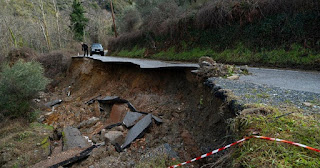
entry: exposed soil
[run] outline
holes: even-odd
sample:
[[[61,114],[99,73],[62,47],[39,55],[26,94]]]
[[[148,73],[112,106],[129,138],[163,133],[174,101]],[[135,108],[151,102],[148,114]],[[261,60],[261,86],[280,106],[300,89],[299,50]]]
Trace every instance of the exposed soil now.
[[[55,109],[46,119],[44,122],[55,127],[53,128],[61,129],[66,126],[77,126],[83,121],[96,117],[100,119],[93,127],[80,129],[83,135],[91,137],[103,126],[109,123],[108,118],[101,113],[99,108],[96,103],[89,105],[85,104],[88,100],[99,95],[103,96],[118,96],[131,102],[135,107],[139,111],[150,113],[159,116],[163,119],[164,123],[158,126],[154,124],[151,127],[145,134],[143,138],[137,140],[128,148],[123,152],[119,154],[114,150],[113,146],[105,146],[94,150],[92,155],[87,159],[73,166],[76,167],[87,167],[93,165],[96,167],[132,167],[138,165],[142,156],[147,154],[151,150],[163,144],[168,143],[173,150],[177,152],[179,161],[188,160],[226,144],[232,141],[232,136],[228,135],[227,124],[227,119],[231,118],[235,116],[234,112],[230,108],[227,95],[216,97],[211,89],[191,73],[191,69],[143,69],[131,64],[104,63],[84,58],[73,58],[67,77],[55,90],[49,97],[50,100],[61,99],[65,101]],[[214,162],[222,155],[227,158],[226,160],[230,159],[227,153],[221,153],[205,160],[193,164],[194,168],[209,162]],[[219,161],[226,167],[229,164]],[[68,91],[71,91],[71,96],[67,96]],[[120,116],[113,116],[117,119]],[[119,106],[117,110],[122,110]]]

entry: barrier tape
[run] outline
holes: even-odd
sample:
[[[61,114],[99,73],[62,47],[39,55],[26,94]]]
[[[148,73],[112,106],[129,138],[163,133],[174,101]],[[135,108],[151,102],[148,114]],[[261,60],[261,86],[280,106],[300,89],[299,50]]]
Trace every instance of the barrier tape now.
[[[276,138],[273,138],[261,136],[249,136],[251,137],[247,137],[233,143],[221,148],[215,150],[208,153],[202,155],[198,157],[188,161],[175,165],[168,167],[171,168],[175,168],[201,159],[207,157],[211,155],[219,152],[230,147],[245,141],[250,139],[253,138],[262,139],[272,141],[274,141],[286,143],[297,146],[301,147],[318,152],[320,153],[320,150],[315,148],[310,147],[302,144],[289,141]]]

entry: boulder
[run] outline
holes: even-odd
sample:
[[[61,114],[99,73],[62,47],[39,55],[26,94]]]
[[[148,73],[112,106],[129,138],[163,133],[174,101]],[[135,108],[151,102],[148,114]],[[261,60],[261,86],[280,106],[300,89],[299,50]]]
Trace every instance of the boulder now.
[[[126,105],[128,104],[122,103],[120,104],[114,104],[111,109],[110,115],[107,121],[108,124],[118,123],[122,122],[126,114],[129,110],[128,106]]]
[[[105,141],[106,143],[109,142],[114,145],[117,144],[115,143],[122,144],[124,141],[124,136],[122,132],[118,131],[110,131],[106,133],[105,132],[104,138],[105,136]]]
[[[69,127],[65,127],[63,131],[63,145],[64,143],[63,150],[65,151],[69,149],[76,148],[85,148],[89,146],[89,145],[86,141],[84,137],[83,137],[80,132],[77,128]]]

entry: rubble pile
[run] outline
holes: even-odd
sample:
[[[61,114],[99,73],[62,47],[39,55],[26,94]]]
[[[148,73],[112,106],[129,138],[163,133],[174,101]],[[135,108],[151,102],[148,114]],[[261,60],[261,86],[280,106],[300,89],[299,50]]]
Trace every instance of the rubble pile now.
[[[239,68],[234,65],[231,65],[218,63],[211,58],[209,57],[201,57],[199,60],[199,69],[197,70],[191,71],[194,73],[198,76],[205,79],[212,77],[226,77],[230,79],[238,79],[240,74],[248,74],[248,68],[247,66],[243,66]]]
[[[62,131],[62,139],[50,139],[55,140],[52,147],[53,154],[50,158],[35,165],[34,167],[56,167],[68,165],[79,161],[84,158],[89,156],[94,148],[98,148],[104,146],[108,148],[113,145],[115,151],[121,152],[130,147],[131,144],[137,139],[144,141],[143,137],[146,132],[153,122],[157,125],[163,123],[162,119],[150,113],[142,112],[137,111],[135,107],[128,101],[116,96],[107,96],[103,98],[99,98],[102,96],[98,96],[84,103],[84,106],[93,106],[93,109],[98,109],[99,111],[98,116],[94,116],[77,124],[75,123],[71,126],[64,127]],[[61,100],[56,100],[46,104],[46,107],[54,110],[59,108],[63,101]],[[51,118],[54,119],[55,113],[51,112],[45,117],[44,122],[49,122]],[[57,149],[61,149],[61,151],[57,153]],[[53,121],[51,124],[55,124]]]

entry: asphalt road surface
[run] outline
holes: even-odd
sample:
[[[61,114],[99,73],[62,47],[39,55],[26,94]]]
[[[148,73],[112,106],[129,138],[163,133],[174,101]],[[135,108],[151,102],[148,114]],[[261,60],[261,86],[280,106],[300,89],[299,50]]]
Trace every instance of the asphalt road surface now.
[[[249,68],[249,72],[253,75],[241,76],[239,80],[256,84],[263,84],[280,88],[287,89],[317,93],[320,93],[320,72],[289,70],[270,69],[262,68]],[[103,62],[128,63],[136,64],[140,66],[140,68],[188,68],[195,69],[199,67],[198,64],[187,63],[167,62],[154,60],[140,59],[129,58],[115,57],[94,55],[93,56],[89,56],[89,58],[102,61]],[[81,55],[77,57],[82,57]]]
[[[311,92],[316,93],[320,93],[320,72],[290,70],[268,69],[262,68],[249,68],[249,72],[253,74],[252,75],[242,76],[240,77],[240,81],[244,81],[253,83],[258,84],[264,84],[282,88],[285,89],[289,89],[294,90]]]
[[[196,69],[200,66],[198,64],[188,63],[174,62],[162,61],[154,60],[142,59],[128,58],[120,57],[104,56],[94,55],[87,58],[89,58],[102,61],[103,62],[108,62],[113,63],[111,62],[118,63],[131,63],[140,66],[140,68],[145,69],[168,68],[187,68]],[[84,57],[82,56],[77,56],[80,57]]]

